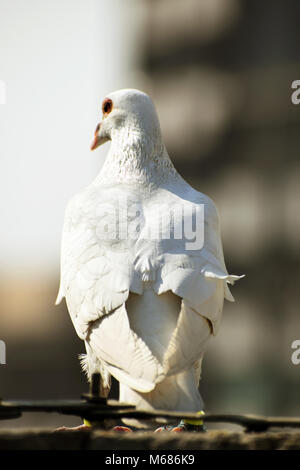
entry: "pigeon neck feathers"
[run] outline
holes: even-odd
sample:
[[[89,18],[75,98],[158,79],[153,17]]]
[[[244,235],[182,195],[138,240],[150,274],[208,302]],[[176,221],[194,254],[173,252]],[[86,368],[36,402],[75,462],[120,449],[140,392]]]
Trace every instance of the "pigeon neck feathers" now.
[[[137,125],[120,130],[113,136],[109,152],[102,169],[96,181],[98,183],[107,182],[122,183],[132,183],[144,185],[158,185],[172,178],[179,176],[170,159],[161,137],[160,131],[156,129],[149,133],[146,132]]]

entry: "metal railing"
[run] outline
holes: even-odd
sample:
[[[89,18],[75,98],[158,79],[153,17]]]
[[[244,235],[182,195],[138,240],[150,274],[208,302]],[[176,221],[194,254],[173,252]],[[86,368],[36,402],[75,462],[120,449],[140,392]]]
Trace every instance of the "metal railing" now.
[[[14,401],[8,401],[0,400],[0,420],[15,419],[20,417],[25,412],[54,412],[66,415],[72,415],[87,419],[92,422],[100,424],[106,420],[114,420],[124,418],[130,418],[147,420],[153,420],[159,418],[172,422],[177,419],[199,419],[199,415],[192,413],[167,411],[165,410],[143,410],[137,409],[132,405],[119,402],[115,400],[110,400],[100,397],[100,374],[93,374],[89,393],[83,394],[81,400],[59,400],[25,401],[20,400]],[[264,432],[272,428],[300,428],[300,418],[292,417],[266,417],[243,414],[206,414],[201,418],[206,423],[228,423],[238,425],[244,428],[244,432]]]

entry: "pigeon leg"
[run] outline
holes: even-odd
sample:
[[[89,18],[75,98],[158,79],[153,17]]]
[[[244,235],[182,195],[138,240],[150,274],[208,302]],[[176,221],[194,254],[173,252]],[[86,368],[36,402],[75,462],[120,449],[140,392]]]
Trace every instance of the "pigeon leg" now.
[[[85,419],[82,421],[84,421],[83,424],[80,425],[75,427],[66,427],[64,426],[59,428],[54,431],[56,432],[69,431],[73,432],[80,431],[85,430],[83,431],[90,430],[92,427],[92,423]],[[111,429],[114,431],[121,432],[134,432],[129,427],[118,425],[120,426],[115,426]]]
[[[53,431],[55,432],[63,432],[67,431],[70,432],[85,431],[90,430],[90,427],[85,425],[86,424],[83,424],[78,426],[72,427],[67,427],[63,426],[58,428]]]
[[[56,432],[71,431],[71,432],[91,430],[92,425],[88,420],[84,419],[83,420],[83,424],[73,427],[67,427],[63,426],[58,428],[53,432]]]
[[[203,419],[199,417],[199,419],[191,420],[182,419],[178,425],[174,427],[174,426],[167,425],[169,426],[163,426],[155,430],[154,432],[206,432],[206,428],[203,422]],[[204,411],[201,411],[197,413],[200,416],[204,416]]]

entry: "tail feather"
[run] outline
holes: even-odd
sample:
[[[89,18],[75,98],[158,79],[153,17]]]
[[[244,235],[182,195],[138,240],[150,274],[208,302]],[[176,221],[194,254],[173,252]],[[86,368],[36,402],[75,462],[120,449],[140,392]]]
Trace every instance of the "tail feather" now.
[[[181,412],[197,412],[203,409],[203,401],[199,392],[194,368],[191,368],[186,371],[167,377],[154,388],[154,390],[148,393],[141,393],[136,391],[121,383],[120,384],[120,401],[133,404],[139,409],[149,410],[156,409],[161,409]],[[143,427],[146,425],[143,421],[131,420],[127,419],[122,421],[130,426]]]

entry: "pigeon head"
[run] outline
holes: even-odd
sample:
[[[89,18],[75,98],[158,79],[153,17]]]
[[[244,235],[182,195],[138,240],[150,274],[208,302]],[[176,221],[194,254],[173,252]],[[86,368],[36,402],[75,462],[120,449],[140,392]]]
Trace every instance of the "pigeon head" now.
[[[94,139],[91,146],[92,151],[104,143],[110,140],[112,141],[126,138],[126,136],[134,135],[138,137],[155,140],[161,138],[160,126],[156,110],[152,101],[146,93],[133,89],[126,89],[113,92],[106,97],[102,103],[102,120],[97,126],[95,132]]]

